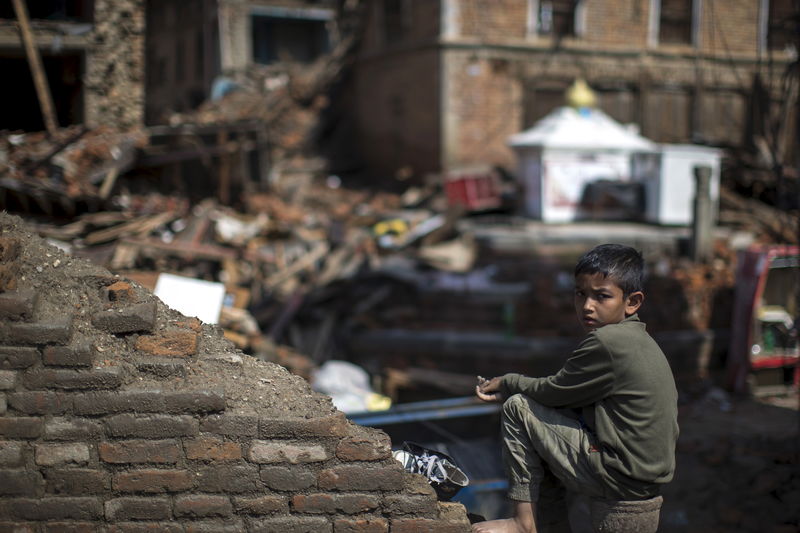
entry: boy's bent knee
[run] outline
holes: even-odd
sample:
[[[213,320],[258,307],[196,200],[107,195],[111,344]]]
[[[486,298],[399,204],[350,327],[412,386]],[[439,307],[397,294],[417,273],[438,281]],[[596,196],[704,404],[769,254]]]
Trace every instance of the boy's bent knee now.
[[[521,414],[529,414],[532,412],[536,411],[540,404],[526,395],[517,393],[513,395],[506,400],[503,405],[502,411],[504,416],[516,418]]]

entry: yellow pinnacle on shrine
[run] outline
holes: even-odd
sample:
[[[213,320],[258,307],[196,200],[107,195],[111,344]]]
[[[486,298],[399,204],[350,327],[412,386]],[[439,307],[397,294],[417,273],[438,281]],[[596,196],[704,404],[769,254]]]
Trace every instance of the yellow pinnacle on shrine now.
[[[567,90],[565,93],[565,98],[567,105],[575,109],[588,108],[592,108],[596,106],[597,99],[595,94],[584,80],[579,77]]]

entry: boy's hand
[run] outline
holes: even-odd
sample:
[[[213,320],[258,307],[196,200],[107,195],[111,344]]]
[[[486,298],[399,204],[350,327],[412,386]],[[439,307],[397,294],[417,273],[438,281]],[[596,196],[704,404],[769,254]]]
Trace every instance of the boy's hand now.
[[[501,378],[499,377],[488,379],[478,376],[478,384],[476,387],[476,396],[483,401],[488,402],[502,402],[504,399],[501,392]]]

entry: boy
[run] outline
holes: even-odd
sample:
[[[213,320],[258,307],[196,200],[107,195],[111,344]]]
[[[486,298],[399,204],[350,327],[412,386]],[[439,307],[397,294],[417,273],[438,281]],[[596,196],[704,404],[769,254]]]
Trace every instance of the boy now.
[[[540,379],[512,373],[486,380],[481,377],[475,393],[483,401],[504,401],[502,423],[503,457],[509,479],[509,498],[515,502],[514,518],[483,522],[473,525],[473,532],[535,533],[539,490],[546,468],[571,492],[603,500],[644,500],[658,496],[660,485],[671,480],[674,470],[674,454],[677,435],[677,392],[671,371],[665,357],[636,314],[644,299],[642,290],[643,258],[636,250],[622,245],[606,244],[595,247],[580,258],[575,268],[575,307],[579,320],[588,334],[556,374]]]

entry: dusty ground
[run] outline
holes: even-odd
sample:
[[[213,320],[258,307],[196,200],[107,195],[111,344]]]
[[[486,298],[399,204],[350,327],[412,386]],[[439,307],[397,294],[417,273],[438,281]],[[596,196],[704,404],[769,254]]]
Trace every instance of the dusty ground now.
[[[129,361],[137,355],[133,347],[138,335],[113,335],[98,331],[91,323],[92,314],[109,306],[102,289],[120,278],[82,259],[73,258],[27,231],[22,220],[0,211],[0,238],[19,239],[22,243],[19,255],[13,267],[18,286],[35,288],[40,295],[35,320],[47,323],[59,322],[71,313],[75,316],[73,341],[86,340],[94,345],[98,352],[96,365],[102,366],[118,365],[126,368],[126,389],[207,389],[224,390],[229,408],[240,412],[254,412],[263,416],[314,417],[329,415],[334,409],[329,398],[311,391],[306,381],[291,374],[281,366],[261,361],[243,354],[224,339],[218,327],[202,324],[197,355],[183,361],[186,365],[186,376],[160,379],[154,376],[140,373]],[[158,330],[186,320],[182,315],[168,308],[158,300]],[[136,297],[141,303],[157,299],[152,293],[134,283]]]

